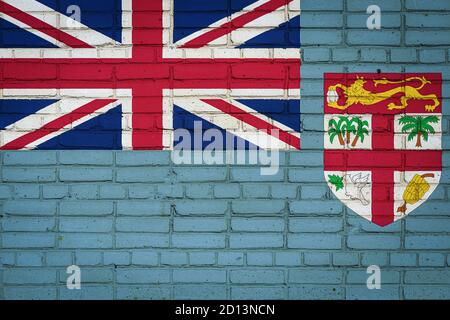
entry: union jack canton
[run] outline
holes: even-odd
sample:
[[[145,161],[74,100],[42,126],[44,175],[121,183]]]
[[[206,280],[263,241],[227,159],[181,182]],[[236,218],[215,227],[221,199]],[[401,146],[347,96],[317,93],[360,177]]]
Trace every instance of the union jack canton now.
[[[201,130],[216,129],[235,140],[234,148],[300,149],[300,0],[172,0],[25,0],[0,0],[0,149],[8,150],[31,149],[98,149],[172,150],[181,140],[173,133],[180,129],[191,132],[200,126]],[[202,149],[206,146],[193,144],[192,149]],[[229,148],[229,144],[223,143],[224,149]]]

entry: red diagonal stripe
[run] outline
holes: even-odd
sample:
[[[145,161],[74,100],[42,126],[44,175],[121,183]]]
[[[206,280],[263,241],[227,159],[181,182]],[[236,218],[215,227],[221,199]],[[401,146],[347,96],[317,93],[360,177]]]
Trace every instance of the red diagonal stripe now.
[[[75,48],[94,48],[86,43],[46,23],[2,1],[0,1],[0,12],[1,12],[11,17],[24,23],[32,28],[41,32],[65,44],[70,47]]]
[[[102,108],[111,103],[118,101],[115,99],[97,99],[81,107],[50,122],[39,129],[32,132],[28,133],[13,141],[7,144],[0,148],[0,150],[19,150],[24,148],[31,143],[40,139],[50,134],[58,131],[68,125]]]
[[[259,18],[289,3],[294,0],[272,0],[268,2],[254,9],[254,10],[244,14],[236,18],[231,21],[224,24],[219,27],[208,32],[196,38],[185,43],[181,48],[198,48],[202,47],[215,40],[235,30],[239,29],[243,27],[250,22]]]
[[[300,138],[297,137],[281,129],[276,127],[269,123],[221,99],[202,99],[202,101],[233,117],[250,125],[254,127],[258,130],[265,130],[269,134],[286,143],[292,146],[297,149],[300,149]]]

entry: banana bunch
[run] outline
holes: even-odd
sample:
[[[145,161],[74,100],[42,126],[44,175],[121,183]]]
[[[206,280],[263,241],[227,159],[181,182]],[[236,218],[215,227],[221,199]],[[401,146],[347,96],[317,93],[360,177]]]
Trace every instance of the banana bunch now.
[[[409,183],[406,188],[403,195],[404,204],[397,209],[397,212],[405,213],[407,209],[407,204],[413,205],[419,201],[427,193],[430,188],[430,184],[424,179],[429,178],[434,178],[434,174],[431,173],[422,175],[416,174]]]

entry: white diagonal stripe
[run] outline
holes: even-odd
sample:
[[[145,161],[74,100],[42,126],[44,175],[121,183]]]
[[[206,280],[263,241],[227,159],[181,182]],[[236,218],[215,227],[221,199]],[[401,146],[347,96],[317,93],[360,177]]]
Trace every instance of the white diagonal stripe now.
[[[295,149],[294,147],[269,134],[266,132],[259,130],[252,126],[228,114],[222,112],[210,105],[198,99],[184,99],[180,98],[174,100],[174,104],[199,117],[219,127],[224,129],[233,134],[263,149],[282,150]]]
[[[0,147],[1,147],[29,133],[39,129],[57,119],[93,101],[92,99],[65,99],[52,104],[11,124],[4,129],[0,131]],[[115,101],[77,120],[55,132],[53,132],[31,143],[24,148],[27,149],[32,149],[45,142],[68,131],[69,130],[102,114],[103,114],[122,103],[119,101]]]
[[[92,46],[97,46],[107,44],[119,44],[119,43],[105,35],[96,31],[81,23],[56,11],[49,7],[35,0],[1,0],[18,9],[27,13],[35,18],[45,22],[53,27],[74,37]],[[58,46],[62,46],[62,43],[58,42]],[[54,16],[54,19],[50,19],[49,16]],[[44,39],[48,41],[45,37]],[[40,35],[35,33],[36,35]]]

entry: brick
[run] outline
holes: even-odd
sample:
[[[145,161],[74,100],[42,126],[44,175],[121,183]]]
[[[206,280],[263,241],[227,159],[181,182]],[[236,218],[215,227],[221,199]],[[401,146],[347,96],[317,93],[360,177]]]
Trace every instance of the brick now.
[[[289,172],[289,182],[299,182],[303,183],[314,182],[323,182],[325,178],[324,179],[323,169],[290,169]]]
[[[174,233],[172,236],[172,247],[177,248],[225,248],[225,235],[215,234],[189,234]]]
[[[122,199],[126,198],[127,190],[125,187],[121,186],[108,185],[106,186],[100,186],[100,192],[99,190],[100,198],[103,199]]]
[[[393,266],[399,266],[403,267],[408,266],[416,266],[417,264],[417,255],[413,253],[391,253],[390,256],[390,265]]]
[[[75,256],[75,260],[77,265],[84,265],[91,266],[100,265],[102,262],[102,256],[100,252],[82,251],[78,251]]]
[[[104,264],[107,265],[130,265],[130,254],[127,252],[104,252]]]
[[[201,285],[179,285],[174,287],[174,299],[187,300],[187,299],[192,300],[204,300],[211,299],[212,296],[216,299],[226,299],[227,295],[227,290],[226,286],[215,286],[211,285],[207,286]]]
[[[306,234],[308,235],[300,234],[288,234],[288,248],[307,249],[341,249],[342,246],[341,241],[341,236],[336,234]]]
[[[382,49],[376,49],[370,48],[372,49],[362,49],[361,52],[361,61],[370,62],[386,62],[387,58],[387,55],[386,50]]]
[[[216,254],[213,252],[193,252],[189,253],[189,264],[192,265],[214,265],[216,262]]]
[[[39,198],[40,194],[40,187],[37,185],[16,185],[14,188],[14,198],[17,199],[35,199]]]
[[[408,236],[405,236],[405,249],[434,249],[441,250],[450,249],[450,236],[430,235],[412,235]]]
[[[358,253],[340,252],[336,252],[338,253],[333,253],[333,265],[336,266],[355,266],[359,265],[359,255]]]
[[[56,288],[46,287],[5,287],[4,290],[4,298],[8,300],[56,300],[57,296],[57,292]]]
[[[113,228],[113,218],[84,218],[64,217],[59,218],[59,232],[84,232],[89,233],[112,232]]]
[[[24,151],[12,151],[3,153],[3,165],[27,165],[34,166],[53,165],[57,163],[56,156],[56,152],[52,151],[33,151],[32,153]]]
[[[98,187],[97,185],[89,184],[78,184],[70,187],[70,197],[74,199],[83,200],[87,200],[98,199],[99,195]]]
[[[162,252],[161,255],[161,265],[186,265],[188,260],[187,258],[187,254],[184,252]]]
[[[388,262],[388,257],[387,253],[381,252],[366,252],[362,253],[362,260],[361,258],[362,265],[366,266],[375,265],[382,267],[382,266],[386,266]]]
[[[42,185],[43,193],[43,198],[46,199],[62,199],[68,196],[69,194],[69,190],[68,186],[62,185],[53,186],[51,185],[44,185],[43,187]]]
[[[315,45],[338,45],[342,44],[343,39],[343,35],[341,30],[315,30],[307,29],[302,31],[302,46]]]
[[[309,12],[302,15],[301,26],[303,29],[310,28],[339,28],[343,26],[343,16],[338,13],[326,13],[328,12],[315,13]]]
[[[7,216],[2,219],[2,230],[6,232],[40,232],[51,231],[55,228],[56,222],[55,218],[35,217],[13,217]]]
[[[243,192],[243,197],[247,199],[248,198],[262,198],[260,199],[268,198],[270,194],[270,187],[269,185],[259,184],[246,184],[242,186]]]
[[[218,255],[218,263],[219,265],[232,266],[242,266],[244,261],[244,258],[243,253],[237,252],[219,252]]]
[[[419,55],[421,63],[444,63],[446,59],[446,51],[444,50],[422,50]]]
[[[168,168],[160,168],[148,167],[144,169],[139,167],[140,168],[121,168],[117,169],[116,178],[117,182],[164,182],[169,178],[170,172]]]
[[[18,252],[16,256],[16,266],[34,267],[43,266],[44,256],[42,253],[32,252]]]
[[[173,224],[173,230],[176,232],[218,232],[225,231],[227,228],[226,221],[222,218],[175,218]]]
[[[420,284],[450,284],[450,271],[446,270],[413,270],[405,272],[405,283]]]
[[[122,300],[166,300],[170,299],[171,295],[171,291],[170,287],[166,287],[158,286],[159,287],[140,285],[142,286],[122,286],[117,287],[117,299]]]
[[[236,200],[232,202],[232,212],[236,214],[249,214],[253,213],[258,214],[271,214],[280,213],[284,210],[285,206],[285,202],[281,200]]]
[[[342,220],[333,218],[289,218],[289,231],[292,232],[338,232],[343,229]]]
[[[405,7],[406,9],[415,10],[426,10],[424,11],[433,10],[450,10],[450,4],[445,0],[437,0],[422,2],[418,2],[414,0],[406,0],[405,3]]]
[[[138,152],[134,151],[129,151],[127,152],[120,152],[116,154],[116,164],[119,166],[148,166],[169,165],[170,161],[170,153],[165,151],[142,151]]]
[[[116,230],[120,232],[149,232],[164,233],[169,231],[169,220],[167,219],[150,218],[146,217],[134,218],[122,217],[116,219]]]
[[[112,165],[113,161],[113,153],[110,151],[98,151],[94,152],[76,151],[61,151],[59,154],[59,161],[61,164],[68,165]]]
[[[284,276],[284,272],[281,270],[255,270],[248,269],[244,270],[230,270],[230,279],[231,283],[248,284],[281,284],[285,282]]]
[[[136,251],[132,253],[132,264],[135,265],[157,265],[158,263],[158,255],[156,252],[142,251]]]
[[[5,248],[53,248],[55,244],[55,235],[51,233],[2,233],[2,247]]]
[[[305,265],[310,266],[326,266],[330,265],[330,261],[331,261],[329,253],[315,252],[305,252],[304,255],[304,261]]]
[[[297,198],[298,190],[298,186],[289,184],[272,184],[271,187],[271,194],[272,198],[281,199],[293,199]]]
[[[301,256],[299,253],[293,252],[278,252],[276,253],[275,254],[275,265],[280,266],[299,266],[301,263]]]
[[[3,182],[54,182],[56,179],[56,169],[38,168],[12,168],[4,167],[2,170],[2,178]]]
[[[310,186],[306,185],[301,187],[301,198],[304,199],[323,199],[327,197],[329,192],[329,191],[328,187],[324,186],[316,186],[312,185]]]
[[[382,285],[381,290],[369,290],[366,285],[362,286],[346,286],[346,299],[350,299],[353,300],[357,299],[366,300],[396,300],[400,299],[400,291],[398,286],[394,286]]]
[[[199,168],[190,168],[178,167],[174,168],[174,173],[178,182],[202,182],[225,181],[227,176],[227,168],[209,168],[205,167]]]
[[[269,266],[273,265],[273,258],[272,253],[268,252],[248,252],[247,255],[247,265],[256,266]]]
[[[231,287],[231,299],[236,300],[257,300],[261,299],[268,300],[280,300],[284,299],[285,295],[285,288],[281,286],[279,287],[269,286],[271,287],[256,287],[252,286],[250,287],[242,286],[237,287]]]
[[[59,242],[61,248],[68,248],[72,249],[85,248],[112,248],[112,235],[108,234],[96,234],[90,233],[92,234],[80,233],[63,233],[58,236]]]
[[[334,201],[330,201],[306,200],[304,201],[291,201],[289,204],[290,213],[293,214],[330,214],[337,215],[343,212],[343,206],[340,202]]]
[[[112,214],[114,209],[112,202],[102,201],[66,201],[60,203],[60,215],[81,216],[104,216]]]
[[[347,247],[353,249],[400,249],[400,237],[388,235],[349,235],[347,239]]]
[[[59,288],[59,296],[61,300],[112,300],[114,295],[112,286],[101,286],[95,285],[97,286],[83,286],[83,290],[70,290],[66,288]]]
[[[438,299],[442,300],[446,300],[450,299],[450,286],[434,286],[422,285],[420,286],[405,286],[403,290],[404,295],[405,299],[418,300],[436,300]]]
[[[73,261],[71,252],[61,251],[56,251],[52,252],[47,252],[46,255],[45,259],[47,267],[48,266],[57,266],[66,267],[72,265]]]
[[[173,281],[179,283],[226,283],[226,271],[217,269],[193,269],[189,270],[185,269],[175,269],[173,272]]]
[[[349,30],[347,33],[347,45],[368,45],[391,46],[400,45],[401,39],[401,31],[385,30],[381,30],[374,32],[371,30]]]
[[[289,283],[316,284],[340,284],[343,280],[343,276],[342,271],[328,270],[289,270]]]
[[[309,300],[332,300],[343,299],[344,295],[343,289],[342,287],[327,285],[306,285],[302,286],[290,286],[288,291],[289,299],[293,299],[300,300],[298,299]]]
[[[330,59],[330,50],[326,48],[308,48],[304,50],[303,55],[303,61],[308,62],[328,62]]]
[[[145,233],[116,233],[116,247],[119,248],[165,248],[169,246],[169,236],[165,234]]]
[[[116,272],[117,279],[117,283],[122,284],[122,283],[129,284],[144,284],[155,283],[153,284],[169,283],[170,279],[170,271],[161,269],[132,269],[129,268],[125,269],[118,269]]]
[[[18,284],[22,285],[31,284],[56,284],[56,270],[38,269],[20,269],[7,269],[3,270],[3,280],[5,284]]]
[[[301,10],[304,11],[339,11],[343,9],[343,0],[338,0],[331,2],[324,0],[302,0],[301,3]]]
[[[379,6],[382,11],[400,11],[401,9],[401,1],[399,0],[379,0],[376,4]],[[366,12],[368,7],[373,4],[373,2],[369,0],[365,0],[353,1],[349,0],[351,1],[347,1],[347,10],[352,11],[362,11]]]
[[[118,201],[117,204],[117,214],[122,215],[131,216],[166,215],[170,214],[170,206],[167,202],[153,201]]]
[[[230,168],[230,178],[232,182],[267,182],[280,181],[284,181],[284,169],[280,168],[280,169],[276,174],[272,175],[261,175],[261,171],[260,168]]]
[[[394,62],[416,62],[417,60],[417,53],[416,49],[412,48],[397,48],[395,49],[391,49],[391,61]]]
[[[445,30],[433,31],[429,31],[423,29],[419,31],[407,31],[405,37],[405,41],[406,45],[410,46],[425,45],[449,45],[450,43],[449,37],[450,33],[449,31]]]
[[[344,62],[357,61],[359,58],[359,51],[358,49],[350,48],[334,48],[332,52],[333,61],[340,62]],[[366,18],[367,20],[367,15]]]
[[[12,186],[0,185],[0,199],[8,199],[12,197]]]
[[[414,218],[406,220],[406,230],[412,232],[450,232],[450,219],[442,218],[443,219],[423,218]]]
[[[276,231],[282,232],[285,228],[285,222],[282,218],[277,219],[271,218],[232,218],[231,223],[231,230],[237,232],[241,231],[256,232],[278,232]]]
[[[370,272],[368,273],[366,269],[361,270],[351,270],[347,272],[346,281],[347,284],[362,284],[366,285],[368,278],[373,274]],[[386,270],[381,269],[382,283],[387,284],[398,284],[400,280],[400,272],[396,271]]]
[[[237,184],[219,184],[214,186],[214,197],[217,198],[222,199],[231,198],[231,199],[240,197],[240,186]]]
[[[284,242],[283,235],[279,234],[275,234],[263,233],[259,234],[255,233],[256,234],[231,234],[229,239],[230,243],[230,248],[279,248],[283,247]]]
[[[445,264],[445,255],[441,253],[420,253],[419,256],[419,266],[434,267],[443,267]]]
[[[86,284],[99,283],[111,283],[114,277],[112,268],[103,267],[101,268],[82,268],[82,282]],[[66,272],[59,272],[59,282],[65,285],[67,280],[69,276]]]
[[[211,185],[205,184],[195,184],[193,185],[187,185],[186,188],[186,197],[192,199],[197,199],[212,198],[213,196],[213,190]]]
[[[225,214],[228,209],[228,204],[226,201],[214,200],[184,200],[175,202],[175,210],[177,214],[182,215],[221,215]]]
[[[60,168],[59,171],[59,180],[62,182],[93,182],[112,181],[113,177],[112,170],[108,168]]]

